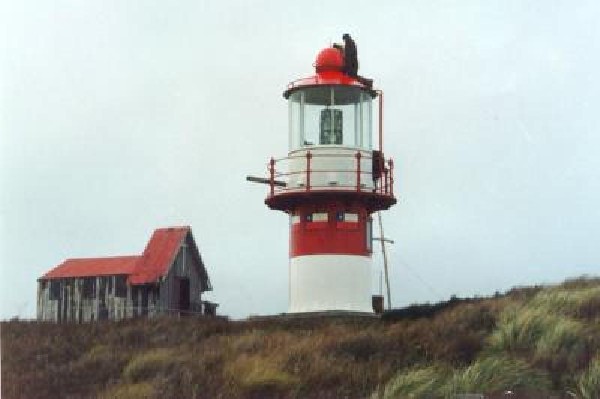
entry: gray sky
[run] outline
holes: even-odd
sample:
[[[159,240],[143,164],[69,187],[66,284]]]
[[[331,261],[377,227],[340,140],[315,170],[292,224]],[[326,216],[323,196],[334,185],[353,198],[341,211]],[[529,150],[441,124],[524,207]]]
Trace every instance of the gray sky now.
[[[556,282],[571,276],[600,273],[600,4],[596,1],[383,1],[379,2],[185,1],[3,1],[0,7],[0,317],[35,317],[36,278],[66,258],[140,254],[155,227],[190,224],[214,285],[211,298],[221,303],[220,312],[236,317],[286,311],[287,305],[288,220],[284,214],[268,210],[263,203],[267,188],[245,182],[246,174],[261,174],[270,155],[283,156],[287,150],[287,105],[281,94],[290,80],[311,75],[317,52],[349,31],[357,41],[362,75],[370,76],[385,93],[385,153],[395,159],[399,204],[383,216],[386,234],[397,242],[390,250],[393,305],[397,306],[461,295],[485,295],[517,285]],[[382,258],[376,253],[374,263],[380,268]]]

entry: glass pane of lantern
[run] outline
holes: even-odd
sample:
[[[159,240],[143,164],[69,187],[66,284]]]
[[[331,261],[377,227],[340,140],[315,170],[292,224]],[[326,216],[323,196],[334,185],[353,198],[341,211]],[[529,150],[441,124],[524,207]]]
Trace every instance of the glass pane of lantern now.
[[[302,110],[301,106],[303,93],[299,91],[292,94],[289,99],[289,143],[290,151],[301,147],[302,143]]]

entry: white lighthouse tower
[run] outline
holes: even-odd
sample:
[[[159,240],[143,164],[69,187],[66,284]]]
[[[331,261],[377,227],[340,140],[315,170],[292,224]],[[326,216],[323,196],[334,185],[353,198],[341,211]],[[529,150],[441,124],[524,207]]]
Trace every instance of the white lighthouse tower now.
[[[318,54],[315,64],[316,75],[291,82],[284,94],[289,104],[289,151],[284,158],[271,158],[268,181],[270,190],[265,202],[270,208],[288,213],[290,220],[289,313],[333,311],[372,312],[371,294],[372,213],[387,209],[397,202],[393,193],[393,162],[384,160],[382,145],[382,93],[364,85],[343,72],[343,55],[336,48],[326,48]],[[374,150],[372,130],[373,120],[373,100],[379,97],[379,139]]]

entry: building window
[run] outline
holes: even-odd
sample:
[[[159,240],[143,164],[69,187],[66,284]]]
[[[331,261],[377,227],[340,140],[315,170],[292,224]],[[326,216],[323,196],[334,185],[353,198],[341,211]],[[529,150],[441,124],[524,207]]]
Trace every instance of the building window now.
[[[49,299],[52,300],[57,300],[60,298],[60,294],[61,286],[60,281],[51,280],[50,283],[50,288]]]
[[[127,296],[127,292],[126,277],[124,276],[115,276],[115,297],[124,298],[128,297]]]
[[[95,276],[90,278],[84,278],[83,280],[82,295],[83,299],[92,299],[96,297],[96,280]]]

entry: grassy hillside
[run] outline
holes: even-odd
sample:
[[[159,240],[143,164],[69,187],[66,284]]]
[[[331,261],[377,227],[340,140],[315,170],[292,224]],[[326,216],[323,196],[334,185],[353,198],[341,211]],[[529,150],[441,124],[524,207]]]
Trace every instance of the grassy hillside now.
[[[233,322],[222,319],[169,318],[83,325],[61,325],[16,321],[2,322],[2,398],[27,398],[90,397],[113,398],[348,397],[396,398],[453,397],[458,393],[474,392],[497,393],[509,389],[522,394],[513,397],[545,397],[537,394],[552,393],[558,397],[568,391],[580,398],[600,398],[600,279],[581,278],[557,286],[515,289],[494,298],[451,301],[433,306],[416,306],[381,319],[342,317],[330,318],[274,319]]]

